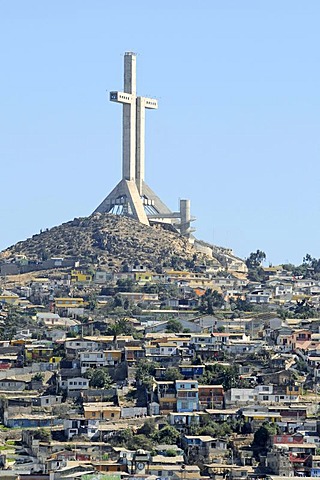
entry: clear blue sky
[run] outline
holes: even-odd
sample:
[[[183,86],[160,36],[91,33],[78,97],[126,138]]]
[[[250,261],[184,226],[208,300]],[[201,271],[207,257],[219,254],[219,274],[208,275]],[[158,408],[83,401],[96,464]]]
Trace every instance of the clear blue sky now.
[[[264,250],[271,263],[286,262],[300,263],[305,252],[320,258],[320,190],[319,186],[320,62],[320,2],[316,0],[268,0],[134,1],[109,2],[105,0],[58,0],[52,1],[0,0],[1,75],[0,80],[0,147],[1,169],[0,207],[1,228],[0,248],[4,248],[43,229],[91,213],[121,178],[121,107],[108,101],[108,91],[123,88],[123,53],[128,50],[138,52],[138,94],[158,97],[160,110],[147,112],[146,181],[172,210],[177,210],[179,198],[190,198],[198,238],[231,248],[242,258],[258,248]]]

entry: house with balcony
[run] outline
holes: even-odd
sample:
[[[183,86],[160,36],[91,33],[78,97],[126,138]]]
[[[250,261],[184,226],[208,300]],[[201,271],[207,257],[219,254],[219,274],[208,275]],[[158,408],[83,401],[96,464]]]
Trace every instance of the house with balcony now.
[[[81,338],[76,338],[78,339],[70,339],[65,341],[64,344],[65,352],[67,357],[70,358],[75,358],[82,352],[95,351],[99,350],[98,343],[93,341],[86,340]]]
[[[162,414],[168,414],[177,410],[177,406],[176,389],[174,381],[155,381],[155,391],[157,395],[161,415]]]
[[[222,385],[198,385],[198,392],[199,406],[200,410],[204,410],[208,408],[222,408],[224,403],[224,389]]]
[[[272,436],[271,440],[272,448],[273,450],[277,449],[284,450],[287,452],[289,460],[295,473],[296,474],[305,476],[308,469],[308,464],[312,460],[312,456],[316,455],[317,445],[315,444],[306,442],[304,436],[299,433],[295,433],[290,435],[286,434],[280,435],[276,435]]]
[[[229,342],[229,334],[227,333],[222,334],[216,333],[201,333],[197,334],[193,334],[191,338],[190,342],[195,351],[203,352],[201,351],[220,351],[223,345],[227,345]]]
[[[84,308],[87,305],[83,298],[79,297],[57,297],[54,299],[55,309],[55,310],[59,312],[64,310]]]
[[[79,356],[80,360],[80,362],[81,374],[85,373],[87,369],[94,368],[104,367],[108,365],[108,363],[106,357],[105,352],[100,351],[96,351],[90,352],[86,351],[88,352],[81,352]]]
[[[255,387],[256,397],[258,403],[263,402],[272,402],[276,403],[281,402],[290,402],[299,401],[299,395],[303,394],[301,386],[295,385],[277,385],[279,386],[271,385],[259,385]]]
[[[255,304],[269,304],[272,299],[272,294],[271,290],[267,289],[259,288],[253,290],[249,293],[247,293],[246,298],[248,302]]]
[[[198,383],[199,381],[193,380],[176,380],[175,384],[176,386],[177,410],[177,412],[189,412],[198,411],[199,409]]]
[[[125,346],[124,349],[124,356],[125,360],[128,364],[129,367],[140,359],[145,357],[145,351],[143,347],[138,345],[136,346]]]

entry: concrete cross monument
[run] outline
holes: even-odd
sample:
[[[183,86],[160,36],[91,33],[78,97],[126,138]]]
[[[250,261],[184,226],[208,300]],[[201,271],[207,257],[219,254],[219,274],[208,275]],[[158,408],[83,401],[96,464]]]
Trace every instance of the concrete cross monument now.
[[[96,209],[93,213],[114,213],[130,216],[142,223],[148,225],[152,222],[172,223],[184,236],[190,236],[191,230],[190,223],[193,219],[190,215],[190,200],[180,200],[180,212],[172,212],[158,197],[145,182],[144,178],[145,174],[145,109],[158,109],[158,103],[156,99],[149,98],[136,95],[136,54],[127,51],[124,56],[124,87],[123,92],[117,91],[110,92],[110,101],[123,104],[122,158],[122,178],[118,184]]]

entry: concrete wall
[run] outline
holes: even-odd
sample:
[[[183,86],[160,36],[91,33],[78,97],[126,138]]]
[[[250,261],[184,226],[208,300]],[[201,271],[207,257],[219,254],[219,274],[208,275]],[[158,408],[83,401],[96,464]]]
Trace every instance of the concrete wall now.
[[[31,366],[19,368],[12,368],[4,371],[0,371],[0,379],[11,378],[12,376],[23,375],[33,373],[48,371],[52,371],[57,370],[58,366],[57,364],[47,363],[33,363]]]

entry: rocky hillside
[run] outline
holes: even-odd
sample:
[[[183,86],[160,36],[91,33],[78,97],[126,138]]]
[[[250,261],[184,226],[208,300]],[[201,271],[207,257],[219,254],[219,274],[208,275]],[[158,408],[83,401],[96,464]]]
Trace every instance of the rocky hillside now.
[[[217,262],[196,251],[194,247],[182,236],[168,228],[158,225],[150,227],[141,224],[129,218],[107,214],[96,214],[86,218],[78,218],[36,235],[29,239],[22,241],[0,253],[0,259],[10,258],[18,254],[24,254],[28,259],[43,260],[53,257],[75,257],[81,260],[100,267],[116,270],[120,269],[124,264],[141,263],[153,270],[160,271],[162,267],[185,268],[191,269],[203,263]]]

